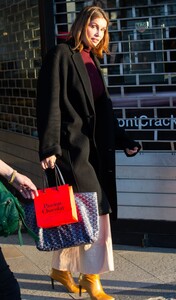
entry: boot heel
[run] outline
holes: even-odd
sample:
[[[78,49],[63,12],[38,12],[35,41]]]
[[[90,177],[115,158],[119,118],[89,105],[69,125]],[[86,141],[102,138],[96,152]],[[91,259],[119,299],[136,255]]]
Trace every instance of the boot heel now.
[[[53,278],[49,278],[51,279],[51,284],[53,290],[54,288],[54,279]]]
[[[79,295],[81,298],[82,294],[82,287],[83,286],[79,285]]]

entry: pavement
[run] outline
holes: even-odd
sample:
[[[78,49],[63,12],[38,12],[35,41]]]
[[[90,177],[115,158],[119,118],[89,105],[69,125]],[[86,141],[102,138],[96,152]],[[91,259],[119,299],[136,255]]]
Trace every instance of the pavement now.
[[[101,281],[105,291],[109,294],[113,295],[115,299],[120,300],[176,300],[176,249],[170,248],[159,248],[149,247],[145,248],[132,246],[113,245],[114,250],[115,268],[115,272],[106,273],[101,276]],[[26,233],[23,233],[24,246],[18,245],[18,235],[13,235],[7,238],[0,237],[0,242],[2,249],[7,261],[19,282],[21,288],[22,300],[34,300],[75,299],[86,300],[90,299],[87,293],[80,297],[79,295],[68,293],[60,283],[55,283],[54,291],[51,286],[49,275],[50,271],[52,252],[42,252],[37,250],[33,241]],[[77,280],[78,274],[74,274],[75,280]]]

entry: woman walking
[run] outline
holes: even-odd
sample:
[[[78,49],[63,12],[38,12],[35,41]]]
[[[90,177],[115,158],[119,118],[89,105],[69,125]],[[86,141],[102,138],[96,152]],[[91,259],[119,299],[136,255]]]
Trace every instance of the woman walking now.
[[[103,78],[97,57],[101,58],[104,53],[108,53],[109,36],[108,31],[109,20],[106,14],[99,6],[87,6],[80,12],[72,26],[67,41],[50,50],[43,62],[38,81],[37,118],[39,141],[39,152],[42,168],[47,171],[50,183],[54,184],[51,179],[55,162],[59,166],[66,182],[73,186],[74,192],[97,192],[98,197],[100,230],[98,239],[94,244],[55,251],[53,257],[51,279],[59,281],[71,292],[79,292],[78,285],[73,281],[72,273],[80,272],[79,287],[87,291],[92,299],[111,300],[116,298],[105,293],[102,287],[99,275],[105,272],[113,271],[114,267],[110,224],[109,215],[112,211],[116,215],[115,163],[115,145],[124,150],[127,155],[134,155],[140,150],[140,145],[128,138],[124,131],[119,129],[113,116],[112,104]]]

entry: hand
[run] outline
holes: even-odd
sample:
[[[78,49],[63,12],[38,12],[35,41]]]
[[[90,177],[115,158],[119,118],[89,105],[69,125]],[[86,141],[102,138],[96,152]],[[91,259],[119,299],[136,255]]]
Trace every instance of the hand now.
[[[44,170],[48,168],[54,169],[53,168],[55,167],[56,157],[57,156],[53,155],[41,161],[41,165]]]
[[[133,147],[135,148],[131,149],[126,148],[125,150],[128,155],[132,155],[138,152],[138,147]]]
[[[24,198],[33,199],[37,196],[38,196],[38,192],[36,187],[33,183],[28,177],[17,172],[15,176],[15,178],[12,184],[21,194]]]

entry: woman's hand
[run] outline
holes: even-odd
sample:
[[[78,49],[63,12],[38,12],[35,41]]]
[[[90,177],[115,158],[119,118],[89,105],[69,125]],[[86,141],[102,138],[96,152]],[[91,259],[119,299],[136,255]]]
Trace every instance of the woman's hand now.
[[[41,161],[41,165],[44,170],[48,168],[54,169],[53,168],[55,167],[56,157],[57,156],[53,155],[49,157],[48,157],[45,159]]]
[[[37,196],[38,196],[38,192],[36,187],[33,183],[28,177],[17,172],[16,171],[15,177],[12,183],[11,183],[21,194],[24,198],[33,199]]]
[[[128,155],[133,155],[138,152],[139,147],[138,149],[138,147],[133,147],[135,148],[131,149],[126,148],[125,150]]]
[[[0,161],[0,175],[7,179],[8,183],[12,185],[21,193],[24,198],[33,199],[37,196],[38,196],[38,193],[37,188],[30,179],[26,176],[19,173],[7,164],[1,160]]]

